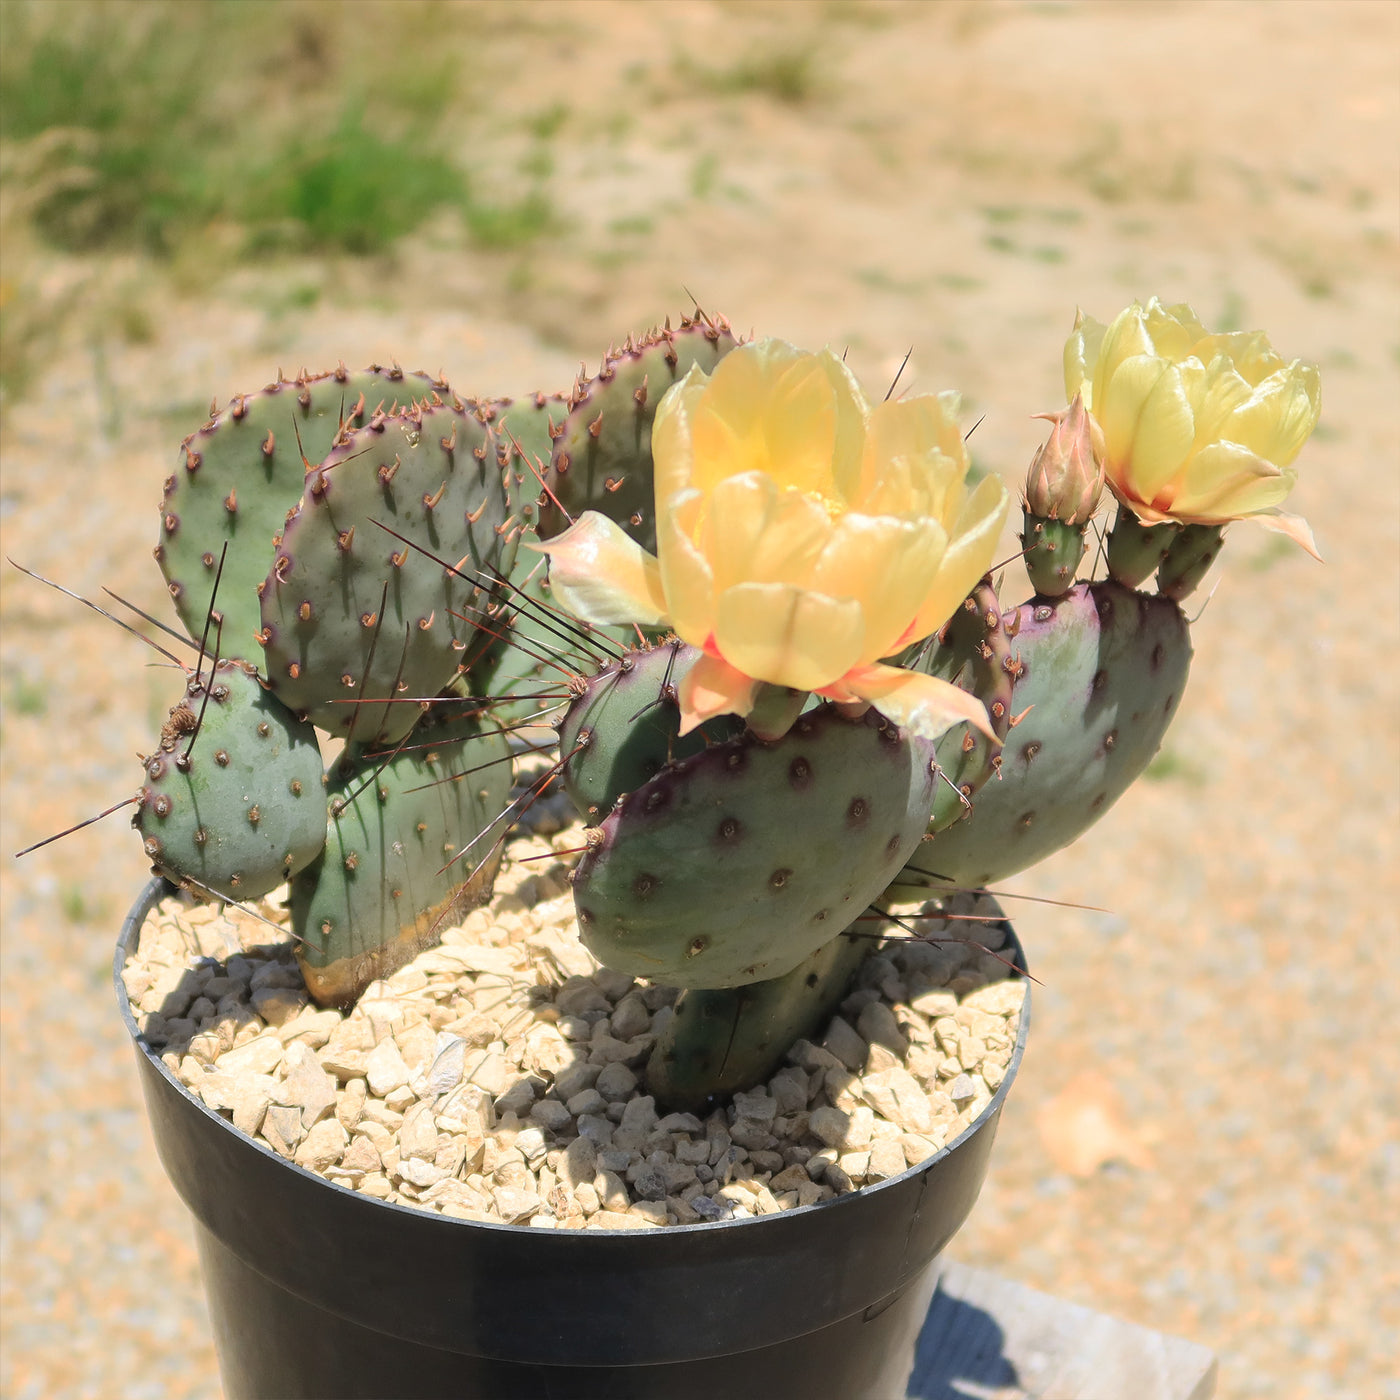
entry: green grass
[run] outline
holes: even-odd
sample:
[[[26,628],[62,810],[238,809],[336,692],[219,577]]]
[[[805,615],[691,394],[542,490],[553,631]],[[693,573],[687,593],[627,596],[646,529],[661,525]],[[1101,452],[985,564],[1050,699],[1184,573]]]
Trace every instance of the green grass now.
[[[682,81],[717,95],[739,95],[756,94],[787,105],[802,106],[819,96],[824,86],[817,46],[780,47],[750,54],[727,66],[712,67],[699,63],[687,55],[678,56],[674,65],[677,77]]]
[[[1284,560],[1292,557],[1297,551],[1297,546],[1290,540],[1282,535],[1272,534],[1267,539],[1265,543],[1245,559],[1245,565],[1253,573],[1265,573]]]
[[[81,886],[74,883],[66,883],[60,890],[59,900],[62,913],[70,923],[81,924],[90,922],[94,912],[88,903]]]
[[[281,152],[253,177],[243,212],[247,221],[259,228],[294,228],[294,240],[315,248],[366,254],[381,252],[444,205],[469,210],[466,175],[420,137],[385,135],[366,125],[363,109],[349,108],[330,132]]]
[[[552,230],[554,219],[548,188],[555,160],[546,143],[560,132],[570,109],[557,102],[524,119],[536,144],[526,156],[525,191],[504,199],[480,197],[474,173],[449,153],[470,121],[486,119],[467,78],[448,58],[386,63],[384,48],[394,35],[373,36],[373,20],[436,28],[435,12],[410,0],[354,7],[364,24],[347,29],[332,7],[281,0],[108,0],[68,0],[63,5],[4,0],[0,71],[0,122],[7,140],[43,153],[26,164],[26,187],[6,191],[28,209],[33,226],[49,244],[71,252],[130,247],[170,257],[220,224],[242,229],[244,255],[262,257],[277,250],[378,254],[445,208],[459,212],[465,235],[491,247],[512,247]],[[468,38],[488,18],[471,6],[445,16]]]
[[[690,193],[695,199],[702,200],[710,198],[714,194],[719,168],[718,156],[712,152],[707,152],[697,158],[692,168],[690,180]]]
[[[1179,780],[1191,786],[1202,786],[1206,776],[1199,766],[1182,757],[1171,749],[1164,748],[1151,760],[1143,774],[1148,780],[1155,781]]]
[[[465,223],[473,239],[479,246],[502,250],[519,248],[546,234],[560,230],[562,224],[548,196],[541,191],[533,191],[518,199],[501,203],[478,199],[469,200],[464,209]]]
[[[1219,333],[1235,332],[1244,329],[1245,305],[1243,298],[1237,291],[1231,289],[1226,291],[1223,298],[1221,310],[1214,324],[1215,331]]]
[[[21,674],[11,677],[7,705],[20,714],[32,717],[39,717],[45,714],[47,707],[47,691]]]

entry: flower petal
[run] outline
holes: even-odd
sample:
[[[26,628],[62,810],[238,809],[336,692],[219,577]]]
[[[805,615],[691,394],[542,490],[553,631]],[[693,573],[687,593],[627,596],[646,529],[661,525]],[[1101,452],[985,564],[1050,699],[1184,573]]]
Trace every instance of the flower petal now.
[[[1274,508],[1269,508],[1247,517],[1268,529],[1285,535],[1295,542],[1321,563],[1322,557],[1317,547],[1310,527],[1303,517],[1286,513]]]
[[[1010,504],[1010,493],[1001,477],[990,475],[978,483],[949,532],[949,543],[931,575],[925,595],[902,642],[916,640],[934,632],[948,619],[991,565]]]
[[[725,477],[752,470],[768,472],[779,486],[791,485],[803,490],[821,486],[829,477],[837,427],[836,395],[826,371],[817,356],[807,355],[782,341],[768,340],[737,347],[721,360],[708,380],[707,391],[691,411],[694,462],[692,484],[708,493]]]
[[[1138,303],[1134,303],[1121,313],[1104,332],[1093,368],[1092,391],[1086,400],[1100,422],[1104,422],[1104,409],[1109,383],[1125,360],[1141,356],[1155,357],[1153,344],[1144,324],[1144,310]]]
[[[680,735],[684,736],[709,719],[722,714],[748,715],[753,705],[758,682],[731,666],[721,658],[706,654],[702,656],[682,679],[678,688],[678,703],[681,713]]]
[[[1107,328],[1104,324],[1078,310],[1071,335],[1067,339],[1063,354],[1064,379],[1067,399],[1072,401],[1077,394],[1083,394],[1086,407],[1093,409],[1093,374]]]
[[[789,488],[826,498],[833,488],[832,466],[836,449],[839,418],[836,391],[819,356],[806,356],[785,370],[776,384],[771,386],[765,404],[763,428],[766,456],[765,468],[779,488]]]
[[[944,680],[921,673],[885,665],[872,665],[856,669],[844,676],[838,684],[823,692],[838,700],[866,700],[889,719],[926,739],[936,739],[954,725],[963,722],[969,722],[994,741],[998,742],[984,704],[974,696]]]
[[[1295,472],[1284,472],[1243,445],[1231,442],[1216,442],[1195,455],[1177,483],[1172,498],[1155,502],[1169,511],[1174,519],[1222,522],[1277,505],[1286,497],[1294,482]]]
[[[720,483],[710,497],[699,545],[713,564],[717,591],[742,582],[776,582],[808,587],[812,568],[833,532],[832,518],[819,500],[806,493],[776,487],[771,478],[757,473],[746,473]]]
[[[967,471],[968,457],[958,419],[960,396],[952,391],[935,395],[921,395],[899,400],[886,400],[871,411],[864,451],[861,499],[855,504],[873,513],[865,497],[877,488],[888,463],[899,458],[928,459],[938,455],[948,461],[943,478],[961,483]]]
[[[861,602],[865,620],[865,638],[860,659],[871,663],[894,650],[928,591],[930,573],[938,569],[946,544],[946,534],[937,519],[902,520],[886,516],[874,517],[852,512],[840,517],[811,573],[810,585],[815,591],[834,597],[854,597]]]
[[[702,492],[691,488],[658,505],[657,542],[661,583],[671,624],[682,638],[694,645],[703,646],[714,628],[716,592],[712,567],[694,540],[706,499]]]
[[[1242,405],[1248,402],[1253,391],[1249,383],[1226,356],[1217,355],[1207,363],[1204,372],[1190,377],[1188,386],[1195,422],[1194,446],[1199,450],[1224,437],[1235,436],[1224,430],[1231,414]]]
[[[694,467],[693,419],[696,406],[707,389],[709,380],[698,365],[694,365],[683,379],[666,393],[658,407],[653,423],[651,444],[653,459],[654,497],[658,505],[691,486]]]
[[[598,512],[586,511],[571,527],[553,539],[529,546],[550,556],[550,584],[557,600],[586,621],[600,625],[635,622],[647,626],[661,626],[670,621],[658,563],[614,522]]]
[[[1194,440],[1194,421],[1181,369],[1157,357],[1136,356],[1124,361],[1109,383],[1105,399],[1103,421],[1109,471],[1144,500],[1151,501],[1183,466]]]
[[[1206,362],[1218,356],[1228,359],[1249,385],[1254,386],[1284,367],[1284,361],[1273,349],[1266,334],[1261,331],[1237,331],[1206,335],[1198,343],[1193,353]]]
[[[1154,296],[1144,309],[1144,326],[1158,355],[1176,362],[1196,353],[1194,348],[1206,334],[1205,329],[1189,305],[1182,303],[1165,306]]]
[[[1282,468],[1292,463],[1315,428],[1320,414],[1320,382],[1316,366],[1297,361],[1260,382],[1251,396],[1232,416],[1224,436],[1245,444],[1261,456]]]
[[[835,680],[855,665],[860,655],[865,631],[861,604],[853,600],[840,600],[785,584],[745,583],[726,590],[718,599],[715,648],[724,659],[747,675],[776,684],[813,691]]]
[[[846,364],[829,350],[822,350],[818,359],[832,387],[836,409],[836,431],[831,471],[837,495],[843,505],[853,504],[858,493],[862,468],[863,450],[871,410],[863,390]]]

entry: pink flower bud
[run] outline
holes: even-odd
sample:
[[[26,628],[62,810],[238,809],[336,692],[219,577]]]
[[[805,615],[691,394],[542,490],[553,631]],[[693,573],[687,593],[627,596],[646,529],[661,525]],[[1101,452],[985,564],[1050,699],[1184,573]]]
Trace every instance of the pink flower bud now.
[[[1038,451],[1030,466],[1026,488],[1027,510],[1033,515],[1047,519],[1055,519],[1067,525],[1083,525],[1095,513],[1103,485],[1103,436],[1097,424],[1085,408],[1082,394],[1076,394],[1072,404],[1057,413],[1035,415],[1054,424],[1051,435]]]

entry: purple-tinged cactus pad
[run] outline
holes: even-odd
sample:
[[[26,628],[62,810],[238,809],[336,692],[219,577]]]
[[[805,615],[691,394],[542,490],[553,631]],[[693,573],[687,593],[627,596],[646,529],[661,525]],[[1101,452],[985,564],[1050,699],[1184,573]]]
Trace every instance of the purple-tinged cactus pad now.
[[[997,739],[1004,742],[1010,724],[1013,688],[1012,645],[1005,621],[1015,622],[1013,613],[1003,620],[995,586],[984,577],[937,636],[911,649],[901,664],[956,684],[982,701]],[[1002,742],[995,743],[968,725],[956,725],[937,741],[936,752],[944,778],[936,791],[928,829],[931,834],[963,818],[971,799],[1002,765]]]
[[[1023,870],[1076,839],[1112,806],[1154,757],[1177,708],[1188,677],[1191,649],[1187,622],[1174,601],[1140,594],[1108,580],[1076,586],[1056,599],[1037,597],[1021,605],[1005,629],[1011,635],[1012,707],[1022,718],[1008,731],[998,780],[987,782],[973,800],[972,813],[922,845],[896,884],[926,887],[950,883],[975,888]]]
[[[672,765],[622,799],[598,829],[598,842],[582,857],[574,875],[575,900],[582,940],[601,961],[614,969],[684,987],[728,987],[782,976],[850,924],[887,885],[922,838],[936,785],[932,745],[907,736],[873,710],[854,723],[826,703],[800,717],[783,739],[768,744],[747,733]]]
[[[644,785],[667,765],[703,752],[714,742],[737,737],[746,729],[742,718],[723,714],[679,738],[680,716],[675,689],[702,654],[694,647],[674,638],[647,649],[632,648],[589,678],[560,723],[560,752],[567,757],[564,770],[565,789],[588,825],[602,821],[619,797]]]

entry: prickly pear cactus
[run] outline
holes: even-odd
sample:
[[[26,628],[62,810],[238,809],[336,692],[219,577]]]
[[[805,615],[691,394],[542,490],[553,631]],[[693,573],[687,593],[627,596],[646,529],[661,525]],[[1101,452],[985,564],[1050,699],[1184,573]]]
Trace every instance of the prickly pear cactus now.
[[[645,1070],[648,1090],[669,1109],[677,1111],[705,1110],[718,1099],[768,1079],[796,1040],[813,1035],[829,1017],[874,944],[860,937],[834,936],[781,977],[725,989],[694,988],[681,994],[673,1015],[658,1038]]]
[[[668,765],[703,753],[712,743],[737,737],[744,732],[744,722],[733,716],[719,716],[680,738],[680,718],[676,703],[676,687],[699,658],[696,649],[674,638],[647,649],[631,649],[580,684],[581,690],[559,725],[561,753],[569,755],[564,770],[566,790],[587,823],[600,823],[621,797],[641,787]]]
[[[910,668],[949,680],[984,702],[996,740],[962,725],[938,740],[937,760],[944,781],[937,787],[928,829],[933,833],[962,819],[971,809],[971,799],[1000,768],[1004,742],[1012,719],[1013,661],[1010,639],[993,583],[986,577],[976,586],[932,644],[919,648],[904,663]]]
[[[163,725],[158,750],[144,761],[145,775],[133,821],[156,872],[196,894],[241,900],[261,898],[310,863],[324,846],[327,804],[320,754],[313,726],[292,714],[264,689],[251,665],[221,661],[208,675],[193,676]]]
[[[1155,754],[1186,684],[1192,648],[1180,604],[1214,563],[1228,521],[1257,517],[1316,552],[1307,523],[1278,509],[1320,404],[1316,369],[1275,355],[1263,336],[1210,336],[1188,308],[1132,305],[1110,328],[1081,316],[1064,350],[1067,399],[1025,482],[1023,553],[1035,596],[1008,609],[987,577],[953,605],[993,554],[1003,495],[973,481],[949,395],[870,401],[837,359],[770,342],[740,349],[754,373],[717,375],[711,419],[763,449],[739,463],[714,440],[688,440],[687,524],[673,495],[658,503],[651,437],[662,398],[692,370],[697,404],[711,390],[704,377],[739,345],[724,319],[699,314],[616,347],[567,396],[459,399],[442,379],[385,367],[284,378],[232,401],[186,438],[164,494],[156,558],[199,660],[146,765],[134,821],[156,870],[193,893],[242,901],[286,883],[305,981],[318,1001],[343,1005],[432,940],[449,917],[489,895],[510,798],[512,729],[560,714],[559,772],[591,830],[573,882],[582,938],[606,965],[683,989],[647,1067],[652,1091],[672,1106],[698,1106],[765,1077],[794,1037],[811,1032],[841,996],[870,943],[852,926],[875,901],[1001,879],[1077,838],[1110,807]],[[1088,524],[1106,487],[1120,504],[1107,544],[1107,580],[1079,583]],[[753,472],[768,515],[718,509],[716,488]],[[551,548],[557,588],[538,550],[586,512],[605,515]],[[685,534],[686,549],[657,553],[659,509]],[[345,742],[327,775],[316,729]],[[1142,411],[1143,357],[1154,360],[1152,412]],[[562,615],[562,596],[595,613],[597,627]]]

